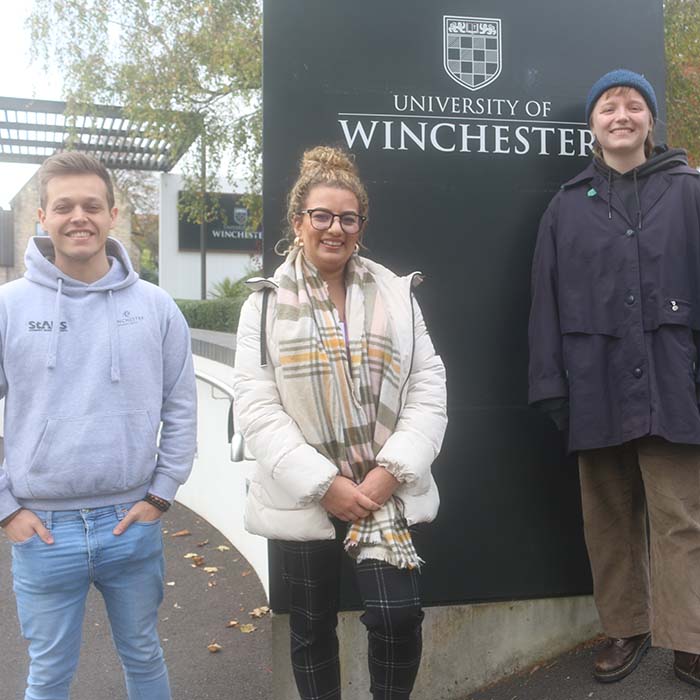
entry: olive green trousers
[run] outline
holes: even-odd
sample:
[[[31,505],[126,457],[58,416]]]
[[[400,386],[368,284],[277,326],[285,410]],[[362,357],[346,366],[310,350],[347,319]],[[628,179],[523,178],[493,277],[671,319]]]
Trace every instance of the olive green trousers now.
[[[669,443],[661,438],[647,437],[617,446],[579,452],[579,465],[585,537],[593,575],[595,601],[604,631],[609,637],[627,637],[651,631],[653,645],[700,654],[700,446]]]

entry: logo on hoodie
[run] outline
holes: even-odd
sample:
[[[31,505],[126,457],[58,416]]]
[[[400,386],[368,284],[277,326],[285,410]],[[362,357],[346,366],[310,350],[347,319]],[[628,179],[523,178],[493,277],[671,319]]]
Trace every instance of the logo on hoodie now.
[[[144,320],[144,317],[140,315],[132,315],[131,311],[125,310],[122,314],[117,320],[117,325],[120,326],[133,325],[138,323]]]
[[[35,320],[27,322],[27,330],[30,332],[51,332],[53,329],[53,322],[48,320]],[[68,331],[68,325],[66,321],[61,321],[59,325],[59,331],[64,332]]]

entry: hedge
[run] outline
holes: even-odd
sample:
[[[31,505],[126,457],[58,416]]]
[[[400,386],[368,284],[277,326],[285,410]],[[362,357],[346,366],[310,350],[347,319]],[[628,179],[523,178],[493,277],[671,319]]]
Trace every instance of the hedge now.
[[[245,299],[237,299],[219,298],[221,299],[197,300],[188,300],[176,299],[175,301],[185,317],[190,328],[236,333],[242,304]]]

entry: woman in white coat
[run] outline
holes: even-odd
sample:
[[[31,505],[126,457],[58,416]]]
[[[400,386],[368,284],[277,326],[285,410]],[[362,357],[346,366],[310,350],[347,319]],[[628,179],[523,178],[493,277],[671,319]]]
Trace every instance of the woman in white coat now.
[[[285,260],[271,279],[254,281],[255,290],[243,307],[238,331],[234,388],[237,423],[257,463],[246,506],[246,528],[276,541],[282,553],[284,576],[289,588],[292,667],[300,697],[305,700],[339,700],[340,673],[336,632],[341,557],[344,549],[352,558],[365,611],[361,619],[368,631],[372,699],[409,699],[420,663],[422,614],[417,576],[422,562],[413,544],[411,525],[433,520],[440,502],[430,468],[440,448],[446,425],[445,368],[434,350],[412,291],[421,276],[398,277],[382,266],[357,255],[368,214],[368,198],[353,161],[342,150],[318,146],[303,155],[299,177],[288,197],[289,247]]]

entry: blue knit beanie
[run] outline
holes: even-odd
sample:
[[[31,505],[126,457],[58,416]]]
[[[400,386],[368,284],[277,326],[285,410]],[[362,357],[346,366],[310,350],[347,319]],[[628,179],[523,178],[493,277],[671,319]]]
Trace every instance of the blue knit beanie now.
[[[616,87],[631,87],[638,91],[644,99],[655,120],[657,116],[658,108],[656,96],[653,88],[643,75],[624,69],[616,69],[605,74],[595,82],[590,91],[586,103],[586,122],[590,123],[591,113],[600,96],[610,89]]]

